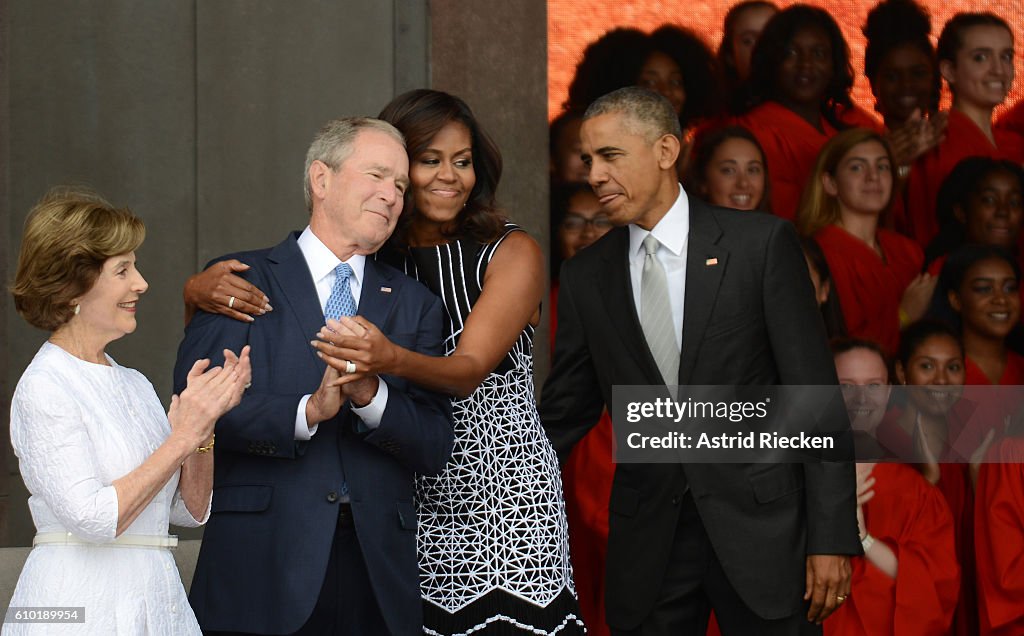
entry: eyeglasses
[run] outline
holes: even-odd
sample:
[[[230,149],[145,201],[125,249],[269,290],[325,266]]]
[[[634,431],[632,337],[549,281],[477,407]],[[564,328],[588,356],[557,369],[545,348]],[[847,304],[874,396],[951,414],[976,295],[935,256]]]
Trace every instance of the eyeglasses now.
[[[570,213],[565,216],[562,222],[561,227],[566,231],[572,233],[578,233],[584,231],[588,226],[592,226],[594,230],[601,232],[609,231],[613,226],[611,222],[606,216],[600,215],[590,219],[584,217],[577,214]]]

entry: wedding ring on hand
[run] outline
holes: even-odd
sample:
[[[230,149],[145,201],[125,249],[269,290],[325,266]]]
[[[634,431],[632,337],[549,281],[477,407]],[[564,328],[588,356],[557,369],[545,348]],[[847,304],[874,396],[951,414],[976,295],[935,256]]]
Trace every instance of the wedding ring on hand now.
[[[838,603],[842,603],[846,600],[846,596],[838,595],[836,596],[836,600]]]
[[[351,374],[356,372],[356,365],[352,361],[348,360],[346,363],[345,374]]]
[[[228,308],[233,308],[236,299],[234,296],[230,296],[228,304]]]

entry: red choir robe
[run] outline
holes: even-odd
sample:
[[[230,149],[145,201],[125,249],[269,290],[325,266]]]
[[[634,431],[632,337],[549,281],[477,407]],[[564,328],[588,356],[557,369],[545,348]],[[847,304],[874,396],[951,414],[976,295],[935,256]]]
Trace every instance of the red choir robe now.
[[[962,455],[953,448],[953,441],[958,438],[973,415],[976,404],[962,399],[952,407],[948,420],[948,442],[938,453],[940,477],[936,486],[948,505],[953,521],[955,548],[955,554],[961,570],[961,582],[951,630],[939,633],[959,636],[972,636],[977,633],[976,622],[977,610],[974,579],[973,522],[974,498],[970,480],[968,457]],[[899,425],[902,410],[896,406],[883,420],[876,433],[880,442],[901,458],[916,458],[918,454],[911,434]]]
[[[1024,438],[1006,438],[989,449],[986,463],[981,466],[976,487],[975,532],[976,563],[980,633],[984,636],[1018,636],[1024,633]]]
[[[995,124],[996,128],[1013,132],[1024,137],[1024,98],[1005,111],[997,120]]]
[[[899,340],[899,306],[902,295],[909,284],[921,271],[924,257],[922,249],[912,241],[897,233],[880,228],[877,232],[877,240],[884,255],[884,260],[864,242],[837,226],[831,225],[820,230],[815,236],[826,258],[850,336],[869,339],[877,343],[890,355],[897,351]]]
[[[960,573],[955,553],[953,520],[948,505],[939,490],[927,482],[917,471],[903,464],[879,463],[873,470],[875,495],[864,507],[866,528],[872,536],[892,549],[898,560],[897,576],[893,579],[881,571],[865,557],[854,558],[850,597],[824,622],[824,635],[829,636],[930,636],[944,633],[951,624],[958,597]]]
[[[913,165],[906,191],[907,206],[904,218],[896,219],[896,229],[912,238],[924,247],[937,235],[939,227],[936,214],[937,194],[942,183],[960,160],[972,156],[983,156],[1001,159],[1007,159],[1020,163],[1024,160],[1024,137],[1008,129],[996,127],[992,131],[995,139],[994,146],[978,126],[960,111],[953,109],[949,111],[949,121],[945,139],[941,145],[919,158]]]
[[[764,150],[771,186],[771,212],[792,222],[795,218],[802,190],[811,174],[819,152],[826,142],[837,133],[836,129],[822,117],[820,131],[794,112],[773,100],[759,105],[747,113],[735,119],[735,123],[745,127],[753,133]],[[856,107],[841,112],[838,119],[850,126],[859,126],[879,130],[881,125],[866,112]]]

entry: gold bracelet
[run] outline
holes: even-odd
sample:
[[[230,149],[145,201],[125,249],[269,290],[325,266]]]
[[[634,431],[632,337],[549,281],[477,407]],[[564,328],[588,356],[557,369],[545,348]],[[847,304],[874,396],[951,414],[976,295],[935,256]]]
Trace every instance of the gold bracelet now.
[[[211,438],[209,444],[202,446],[197,447],[195,452],[201,454],[210,452],[214,448],[215,442],[215,433]]]

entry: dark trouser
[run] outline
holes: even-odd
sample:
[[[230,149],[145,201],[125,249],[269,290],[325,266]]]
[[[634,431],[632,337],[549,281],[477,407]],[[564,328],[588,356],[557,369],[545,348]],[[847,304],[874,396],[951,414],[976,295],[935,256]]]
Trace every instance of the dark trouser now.
[[[763,619],[748,608],[727,579],[704,528],[691,493],[687,491],[681,506],[680,519],[666,574],[657,603],[638,629],[626,631],[612,630],[614,636],[705,636],[711,609],[714,609],[723,636],[810,636],[822,634],[821,628],[807,621],[805,610],[786,618],[774,620]]]
[[[342,503],[323,584],[318,599],[308,620],[293,636],[345,635],[360,636],[371,634],[387,634],[388,630],[372,590],[368,573],[357,538],[353,522],[351,507]],[[237,632],[219,632],[205,631],[206,636],[244,636]],[[303,537],[293,537],[297,541],[302,541]]]

